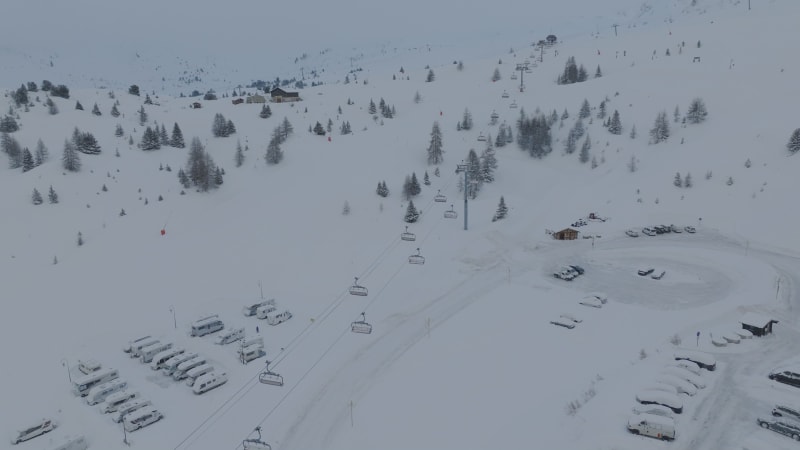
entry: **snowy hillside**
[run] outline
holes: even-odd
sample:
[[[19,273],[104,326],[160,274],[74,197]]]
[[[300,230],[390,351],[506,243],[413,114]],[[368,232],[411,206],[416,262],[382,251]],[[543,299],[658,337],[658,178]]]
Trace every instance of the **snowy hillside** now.
[[[1,111],[20,127],[7,135],[34,154],[40,139],[50,158],[32,169],[1,167],[0,269],[5,276],[0,348],[8,363],[1,388],[0,429],[11,440],[15,430],[48,416],[59,424],[55,431],[17,446],[23,449],[53,448],[67,435],[85,435],[91,448],[124,449],[122,426],[71,393],[79,360],[92,359],[114,369],[165,416],[159,422],[126,435],[134,448],[237,449],[258,425],[271,448],[566,448],[589,449],[696,448],[789,449],[795,445],[789,438],[759,428],[755,418],[768,417],[776,402],[800,407],[800,390],[766,378],[776,368],[797,364],[800,244],[793,230],[798,215],[792,209],[800,160],[785,147],[795,128],[799,63],[791,58],[800,6],[791,1],[735,1],[613,2],[614,8],[576,1],[532,9],[532,23],[524,26],[521,1],[498,5],[497,17],[482,17],[478,5],[466,7],[462,26],[439,27],[449,7],[438,4],[419,24],[421,40],[409,37],[407,10],[373,11],[374,5],[351,0],[345,7],[362,12],[369,26],[356,33],[322,5],[317,37],[347,28],[326,53],[310,35],[274,53],[274,66],[242,57],[258,48],[257,38],[278,42],[282,28],[242,30],[241,43],[230,36],[202,51],[211,33],[181,34],[196,28],[202,15],[175,1],[154,24],[165,28],[173,16],[186,14],[174,35],[156,33],[131,46],[140,11],[97,11],[98,17],[130,20],[97,23],[100,35],[119,29],[120,54],[86,71],[70,38],[60,48],[39,37],[21,46],[3,46]],[[675,416],[676,440],[671,444],[630,434],[625,427],[639,392],[654,385],[676,350],[705,350],[717,360],[717,369],[699,374],[705,385],[695,395],[679,394],[685,411]],[[230,381],[201,395],[120,351],[129,341],[145,334],[201,354]],[[318,70],[325,84],[300,90],[300,103],[268,103],[272,116],[260,118],[261,104],[232,104],[230,90],[253,80],[299,75],[292,57],[312,49],[304,70]],[[189,337],[191,322],[217,313],[229,329],[244,327],[247,337],[262,336],[266,355],[244,366],[237,359],[238,344],[214,345],[214,336]],[[194,137],[223,172],[223,184],[204,193],[178,183]],[[499,167],[464,210],[460,165],[472,148],[481,156],[490,141]],[[520,114],[550,118],[551,153],[536,159],[518,145]],[[749,311],[779,320],[772,335],[720,346]],[[102,150],[96,155],[80,153],[81,171],[66,171],[60,159],[75,129],[94,134]],[[45,80],[70,87],[69,99],[28,91],[30,105],[14,106],[13,94],[21,84]],[[172,131],[177,122],[187,146],[139,149],[146,126]],[[264,296],[293,317],[275,327],[240,311]],[[286,120],[293,126],[280,164],[267,165],[264,157],[274,130]],[[431,180],[414,199],[420,221],[407,224],[403,183],[410,174]],[[588,71],[585,83],[556,84],[570,57]],[[434,122],[441,128],[444,163],[427,164]],[[663,224],[697,231],[627,237],[625,232]],[[651,143],[650,131],[662,111],[671,130],[665,142]],[[565,150],[584,101],[590,106],[573,153]],[[584,219],[577,241],[556,241],[549,234]],[[230,137],[214,137],[211,127],[217,113],[236,125]],[[221,99],[208,101],[175,96],[193,89],[216,88]],[[258,383],[266,361],[286,382],[280,387]],[[273,18],[251,2],[242,2],[240,20]],[[177,81],[183,69],[194,74],[201,67],[208,78],[186,88]],[[700,124],[684,119],[698,97],[709,113]],[[586,271],[571,282],[552,276],[569,263]],[[578,303],[591,292],[605,292],[608,300],[597,308]],[[350,326],[364,312],[372,334],[352,334]],[[380,99],[396,112],[391,118],[368,112]],[[355,43],[382,30],[387,39],[356,48]],[[354,278],[369,290],[367,297],[348,294]],[[496,145],[501,126],[512,132],[514,142]],[[531,46],[552,32],[559,38],[553,46]],[[509,216],[493,222],[501,196]],[[604,125],[618,112],[619,135]],[[332,129],[321,136],[309,131],[317,122]],[[31,7],[15,0],[11,9],[22,15]],[[375,187],[385,181],[390,195],[378,197]],[[235,165],[236,145],[243,147],[243,165]],[[159,47],[176,38],[171,57]],[[34,188],[44,197],[41,205],[31,204]],[[648,267],[664,278],[636,275]],[[140,97],[126,92],[132,83],[141,86]],[[460,130],[467,110],[474,126]],[[42,27],[65,24],[48,17]],[[415,241],[400,239],[407,226]],[[51,185],[59,202],[47,201]],[[425,264],[408,264],[419,253]]]

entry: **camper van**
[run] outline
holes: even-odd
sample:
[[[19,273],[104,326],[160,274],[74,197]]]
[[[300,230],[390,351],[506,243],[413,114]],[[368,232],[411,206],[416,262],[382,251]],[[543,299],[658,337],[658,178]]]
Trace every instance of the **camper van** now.
[[[133,358],[139,358],[141,354],[142,349],[160,342],[158,339],[152,338],[147,338],[149,339],[142,340],[136,343],[131,346],[130,356]]]
[[[132,399],[140,397],[138,393],[139,392],[124,390],[111,394],[106,398],[104,403],[100,406],[100,410],[104,413],[111,413],[117,411],[118,407]]]
[[[223,372],[217,373],[213,372],[202,376],[197,379],[192,389],[195,394],[202,394],[227,382],[227,375]]]
[[[244,338],[244,328],[239,328],[237,329],[229,330],[220,335],[216,337],[215,343],[219,345],[226,345]]]
[[[74,380],[73,385],[73,394],[81,396],[86,396],[93,387],[118,378],[118,372],[116,369],[106,368],[107,369],[102,369]]]
[[[280,313],[271,313],[267,315],[267,323],[271,325],[276,325],[284,322],[288,320],[293,316],[288,310]]]
[[[150,366],[152,370],[158,370],[162,368],[168,360],[177,355],[185,353],[185,349],[178,347],[173,347],[157,354],[153,357]]]
[[[191,325],[191,336],[198,336],[198,337],[207,335],[223,329],[224,325],[217,315],[213,315],[199,320],[195,322]]]
[[[103,402],[109,395],[123,390],[127,388],[127,381],[118,378],[116,379],[96,386],[89,391],[86,400],[87,404],[94,405]]]
[[[139,338],[129,341],[127,345],[123,347],[123,351],[127,353],[130,353],[133,347],[142,342],[148,340],[152,339],[152,336],[148,335],[147,336],[143,336]]]
[[[194,368],[206,363],[205,357],[197,356],[197,357],[179,364],[172,376],[174,380],[178,381],[186,378],[188,371]]]
[[[257,309],[256,315],[258,319],[266,319],[269,313],[270,313],[276,310],[276,308],[274,305],[270,304],[271,305],[266,305],[262,306]]]
[[[12,444],[16,444],[23,442],[51,431],[56,428],[55,422],[50,419],[45,418],[17,431],[11,441]]]
[[[171,358],[164,364],[162,368],[162,372],[166,375],[171,376],[177,369],[180,364],[187,361],[188,361],[200,355],[196,354],[198,353],[186,352],[175,356]]]
[[[254,336],[256,337],[245,338],[241,344],[242,347],[247,347],[252,345],[256,345],[256,344],[262,347],[263,347],[263,337],[259,336]]]
[[[239,358],[242,363],[247,363],[251,361],[259,358],[265,355],[262,344],[253,344],[248,346],[239,348],[238,353]]]
[[[138,399],[133,399],[119,406],[117,410],[112,417],[112,419],[115,423],[119,423],[123,420],[125,416],[131,413],[140,409],[151,405],[151,401],[140,398],[136,398]]]
[[[192,387],[197,379],[201,376],[210,373],[214,371],[214,366],[208,364],[204,364],[194,368],[190,370],[186,373],[187,377],[186,384],[187,386]]]
[[[65,438],[60,444],[50,449],[51,450],[87,450],[89,446],[84,436],[74,436]]]
[[[273,305],[275,304],[275,299],[268,299],[270,300],[265,300],[249,305],[245,306],[242,311],[244,316],[248,317],[256,315],[258,309],[264,306]]]
[[[140,359],[142,363],[151,363],[154,357],[160,353],[169,350],[173,347],[173,343],[164,343],[160,342],[150,346],[142,348],[140,352]]]
[[[125,431],[129,432],[134,431],[147,426],[158,421],[163,418],[163,414],[153,407],[148,407],[146,408],[142,408],[125,416],[123,420],[123,424]]]
[[[675,437],[675,424],[673,419],[662,416],[650,414],[640,414],[629,417],[627,428],[633,433],[665,440],[673,440]]]
[[[101,364],[95,360],[89,359],[91,360],[79,360],[78,369],[84,374],[89,374],[98,370],[101,368]]]

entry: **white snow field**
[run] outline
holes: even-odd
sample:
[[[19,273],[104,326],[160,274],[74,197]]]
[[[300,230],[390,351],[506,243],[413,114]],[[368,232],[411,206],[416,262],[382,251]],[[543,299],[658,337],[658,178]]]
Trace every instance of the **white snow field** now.
[[[796,128],[799,62],[794,57],[800,4],[790,0],[734,1],[619,2],[606,14],[595,4],[585,15],[568,15],[585,2],[564,2],[553,9],[553,26],[531,36],[481,28],[484,43],[471,51],[440,40],[452,23],[432,34],[433,52],[370,53],[347,85],[341,64],[323,85],[301,89],[302,103],[271,103],[272,118],[259,119],[260,105],[233,105],[226,96],[240,81],[210,80],[222,98],[189,109],[193,99],[167,95],[155,76],[114,75],[119,67],[102,69],[115,83],[93,82],[90,68],[41,76],[35,59],[3,72],[4,89],[43,79],[70,85],[70,99],[53,98],[60,114],[48,115],[43,92],[33,93],[30,111],[12,108],[21,129],[10,135],[32,151],[40,138],[49,149],[50,160],[30,171],[0,167],[0,268],[3,290],[0,350],[5,362],[0,385],[0,432],[7,443],[18,429],[46,416],[57,421],[57,429],[12,448],[52,449],[69,435],[84,435],[93,449],[145,449],[239,449],[257,426],[273,449],[542,448],[587,449],[792,449],[798,444],[755,423],[778,403],[800,407],[800,390],[766,378],[776,368],[799,364],[800,239],[796,233],[799,156],[791,156],[785,145]],[[630,434],[625,427],[639,392],[654,385],[679,349],[705,351],[717,360],[716,370],[699,372],[705,386],[693,396],[680,394],[684,412],[675,415],[676,439],[670,443]],[[484,150],[479,134],[497,136],[498,126],[488,124],[494,110],[516,135],[520,110],[537,111],[570,115],[552,126],[553,152],[539,160],[512,144],[494,148],[499,168],[468,206],[468,231],[456,167],[471,149]],[[121,425],[71,393],[79,361],[88,358],[114,369],[165,418],[125,436]],[[126,93],[132,83],[153,97],[148,124],[180,125],[187,145],[195,135],[225,173],[223,185],[208,193],[182,189],[175,174],[186,164],[188,150],[168,147],[146,152],[127,142],[143,136],[137,113],[144,99]],[[228,382],[202,395],[121,351],[130,340],[147,335],[202,355]],[[262,336],[266,355],[243,366],[237,359],[238,344],[215,345],[215,335],[189,337],[191,322],[217,313],[228,329],[244,327],[247,338]],[[103,149],[100,155],[83,155],[80,173],[65,172],[61,164],[62,148],[75,127],[94,133]],[[596,168],[563,149],[584,98],[592,105],[592,119],[584,119]],[[711,342],[742,328],[737,320],[751,311],[777,320],[773,334],[718,346]],[[406,224],[402,180],[413,172],[421,182],[427,170],[431,182],[413,201],[422,212],[418,223]],[[294,127],[279,165],[267,166],[264,155],[272,130],[286,117]],[[289,309],[293,318],[274,327],[240,310],[262,298],[276,298],[277,313]],[[441,124],[445,155],[437,177],[425,158],[434,120]],[[709,110],[706,122],[685,125],[672,119],[676,104],[682,116],[695,96],[702,98]],[[569,56],[586,67],[591,79],[571,86],[554,83]],[[555,241],[545,230],[560,230],[593,212],[606,219],[582,225],[577,241]],[[624,230],[659,225],[694,226],[697,232],[628,237]],[[666,142],[650,145],[648,133],[659,111],[667,111],[672,133]],[[624,131],[617,137],[603,127],[597,108],[605,98],[608,114],[619,111]],[[236,123],[236,135],[213,138],[210,126],[217,112]],[[398,111],[394,119],[373,119],[366,108],[382,98]],[[283,387],[258,383],[266,361],[284,380]],[[543,57],[524,77],[524,93],[512,75],[517,64]],[[580,265],[586,272],[569,282],[551,275],[566,265]],[[529,43],[553,32],[561,42],[541,52]],[[352,334],[350,326],[364,312],[372,334]],[[607,294],[607,302],[592,307],[578,303],[595,291]],[[308,132],[309,127],[332,119],[333,131],[325,137]],[[455,130],[467,108],[476,124],[470,131]],[[492,222],[501,195],[510,209],[507,218]],[[242,167],[233,164],[237,141],[248,148]],[[674,187],[675,172],[693,177],[693,187]],[[367,297],[347,293],[354,278],[369,290]],[[376,196],[375,186],[385,180],[391,192],[387,199]],[[30,204],[34,187],[46,198],[42,205]],[[60,196],[57,205],[46,201],[50,185]],[[538,25],[547,7],[530,7]],[[352,135],[338,134],[343,120],[351,123]],[[0,113],[6,114],[13,101],[0,97]],[[114,92],[122,117],[110,116]],[[426,263],[407,263],[418,248]],[[416,241],[399,239],[407,224]],[[664,278],[636,275],[648,267]],[[459,218],[443,218],[451,204]],[[117,123],[125,129],[124,137],[113,136]],[[429,64],[437,80],[425,83]],[[477,7],[463,21],[477,21]],[[432,200],[439,190],[448,202]],[[496,67],[503,78],[490,81]],[[103,115],[90,114],[96,102]],[[591,78],[599,64],[603,77]]]

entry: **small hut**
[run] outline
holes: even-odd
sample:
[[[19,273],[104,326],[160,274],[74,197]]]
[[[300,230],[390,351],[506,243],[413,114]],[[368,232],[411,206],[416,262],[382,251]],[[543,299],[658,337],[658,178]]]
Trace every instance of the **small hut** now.
[[[565,229],[555,232],[552,235],[554,239],[559,240],[573,240],[577,239],[578,235],[578,231],[574,229],[570,228],[565,228]]]
[[[744,315],[740,321],[742,328],[753,333],[754,336],[764,336],[772,333],[773,329],[772,325],[779,322],[771,317],[755,313],[749,312]]]

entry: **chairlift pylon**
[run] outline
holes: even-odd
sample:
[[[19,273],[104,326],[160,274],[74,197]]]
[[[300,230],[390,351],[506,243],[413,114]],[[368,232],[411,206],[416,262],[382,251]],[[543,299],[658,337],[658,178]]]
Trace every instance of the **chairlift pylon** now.
[[[350,287],[349,292],[351,295],[362,296],[367,296],[368,292],[367,288],[358,284],[358,277],[355,277],[355,281],[353,285]]]
[[[417,253],[418,254],[409,256],[409,263],[412,264],[419,264],[421,265],[425,263],[425,258],[420,254],[420,250],[421,249],[417,248]]]
[[[262,440],[261,431],[261,427],[259,426],[253,431],[258,433],[258,438],[249,438],[245,439],[242,443],[244,450],[271,450],[271,446],[267,443]]]
[[[455,211],[453,206],[451,203],[451,209],[444,212],[444,218],[454,219],[458,217],[458,215],[456,211]]]
[[[437,202],[446,202],[446,196],[442,194],[441,195],[440,189],[434,197],[434,201]]]
[[[365,317],[365,312],[361,312],[361,319],[357,321],[351,322],[351,331],[355,333],[367,334],[371,334],[372,330],[372,325],[366,322]]]
[[[408,231],[408,226],[405,227],[405,232],[401,233],[401,240],[408,241],[415,241],[416,237],[415,234]]]
[[[273,385],[278,386],[283,386],[284,380],[282,376],[274,372],[269,370],[269,361],[267,361],[266,366],[264,371],[259,374],[259,381],[263,384]]]

